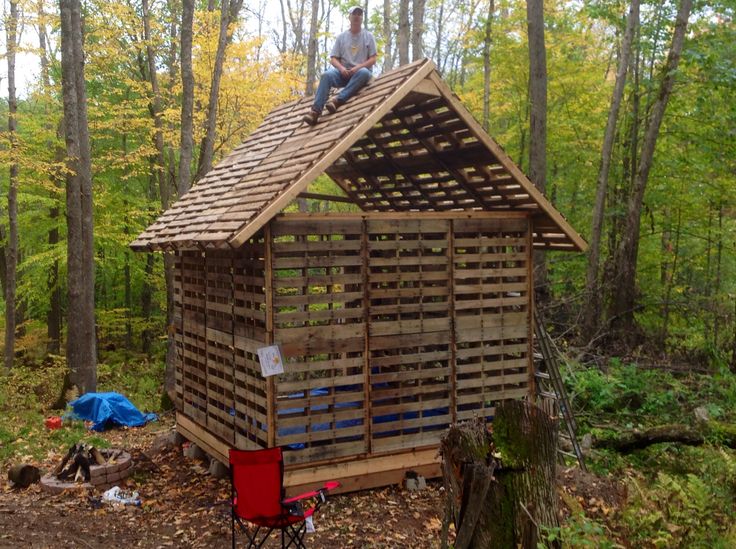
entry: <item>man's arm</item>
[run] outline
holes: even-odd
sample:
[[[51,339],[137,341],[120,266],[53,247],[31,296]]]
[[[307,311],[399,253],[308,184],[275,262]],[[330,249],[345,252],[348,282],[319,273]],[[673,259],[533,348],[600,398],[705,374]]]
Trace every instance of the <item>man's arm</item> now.
[[[342,65],[339,58],[335,56],[330,56],[330,64],[339,71],[344,78],[349,78],[353,73],[351,72]]]
[[[370,68],[376,63],[377,59],[377,54],[375,54],[370,57],[363,63],[360,64],[353,67],[347,71],[350,76],[354,74],[362,68]]]

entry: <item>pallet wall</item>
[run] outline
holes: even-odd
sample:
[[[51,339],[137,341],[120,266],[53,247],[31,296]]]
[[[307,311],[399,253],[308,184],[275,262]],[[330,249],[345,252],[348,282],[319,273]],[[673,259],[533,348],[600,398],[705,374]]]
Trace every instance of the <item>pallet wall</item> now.
[[[181,252],[177,257],[177,313],[181,318],[176,340],[181,356],[177,377],[182,413],[224,443],[241,448],[283,446],[287,464],[303,464],[407,450],[434,445],[451,422],[476,417],[491,419],[499,400],[525,397],[530,391],[531,233],[529,219],[524,215],[446,214],[279,215],[264,232],[236,251]],[[273,343],[280,344],[285,360],[285,374],[263,379],[256,349]]]

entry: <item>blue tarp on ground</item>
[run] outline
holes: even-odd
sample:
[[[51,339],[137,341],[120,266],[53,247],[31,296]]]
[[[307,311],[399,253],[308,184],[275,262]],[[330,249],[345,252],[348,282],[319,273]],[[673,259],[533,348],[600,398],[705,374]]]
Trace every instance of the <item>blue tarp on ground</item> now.
[[[104,393],[87,393],[71,403],[73,418],[95,422],[91,428],[96,431],[102,431],[110,427],[119,426],[137,427],[157,419],[157,415],[152,413],[143,414],[123,395],[113,392]]]

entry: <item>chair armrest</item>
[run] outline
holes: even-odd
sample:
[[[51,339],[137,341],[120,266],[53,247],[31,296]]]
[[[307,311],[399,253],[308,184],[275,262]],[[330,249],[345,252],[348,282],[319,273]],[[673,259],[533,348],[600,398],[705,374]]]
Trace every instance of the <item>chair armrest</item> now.
[[[323,487],[317,490],[310,491],[296,496],[282,500],[282,504],[288,504],[296,502],[305,499],[315,497],[319,497],[323,498],[325,493],[329,491],[340,487],[341,486],[340,482],[336,481],[329,481],[324,483]]]

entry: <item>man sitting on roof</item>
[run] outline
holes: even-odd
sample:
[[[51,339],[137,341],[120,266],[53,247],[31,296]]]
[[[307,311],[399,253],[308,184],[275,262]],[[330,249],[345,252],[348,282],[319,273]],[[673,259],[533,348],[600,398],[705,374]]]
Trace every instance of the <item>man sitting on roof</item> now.
[[[332,114],[360,89],[368,83],[372,76],[372,67],[375,63],[377,58],[377,51],[374,37],[370,32],[362,28],[363,16],[363,9],[358,6],[353,6],[348,10],[350,29],[340,34],[337,38],[330,55],[330,62],[332,67],[322,74],[312,107],[309,113],[303,116],[303,121],[310,125],[315,125],[324,107]],[[327,102],[331,88],[343,88],[337,96]]]

